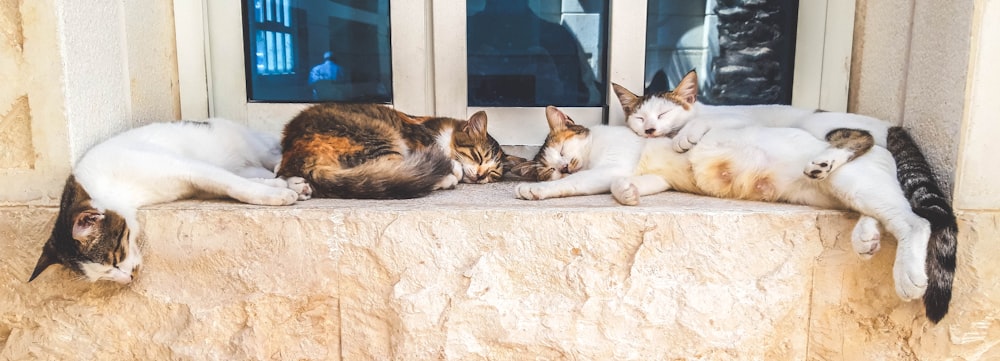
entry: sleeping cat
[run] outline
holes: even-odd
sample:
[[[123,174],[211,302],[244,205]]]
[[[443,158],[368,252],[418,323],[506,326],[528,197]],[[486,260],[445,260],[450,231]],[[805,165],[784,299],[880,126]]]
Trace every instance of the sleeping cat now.
[[[205,122],[186,121],[150,124],[121,133],[91,148],[76,164],[65,184],[55,225],[29,280],[33,280],[51,265],[60,264],[89,281],[108,280],[124,284],[131,282],[142,260],[136,240],[140,226],[135,216],[139,207],[181,199],[227,197],[246,203],[262,205],[288,205],[309,198],[311,190],[302,178],[276,179],[271,171],[280,159],[277,137],[253,131],[245,127],[224,119],[211,119]]]
[[[731,106],[709,106],[697,101],[698,86],[697,74],[691,70],[673,91],[637,96],[617,84],[612,85],[627,115],[627,125],[638,134],[649,137],[667,136],[675,140],[673,149],[678,152],[684,152],[702,141],[702,137],[712,129],[751,126],[799,128],[819,139],[837,140],[829,136],[834,128],[851,128],[864,130],[872,134],[875,144],[888,150],[895,160],[897,170],[896,177],[914,212],[930,222],[932,235],[926,256],[933,261],[927,263],[927,271],[932,281],[924,298],[928,317],[935,322],[947,314],[956,262],[957,238],[957,223],[949,199],[941,190],[926,159],[906,130],[876,118],[855,114],[804,109],[783,105]],[[838,149],[834,147],[805,162],[804,171],[808,177],[821,179],[853,159],[853,153],[848,149]]]
[[[276,174],[281,177],[303,177],[312,185],[315,197],[332,198],[397,199],[422,197],[434,190],[452,188],[458,183],[487,183],[499,180],[503,174],[504,163],[513,160],[503,152],[499,145],[487,132],[487,120],[485,112],[477,112],[468,120],[438,117],[415,117],[382,105],[330,103],[315,105],[304,110],[285,126],[282,142],[283,158]]]
[[[833,130],[836,136],[846,139],[840,149],[854,154],[857,158],[820,182],[803,176],[800,165],[819,154],[830,151],[831,145],[799,129],[758,127],[720,128],[707,133],[698,145],[685,154],[672,151],[674,140],[665,137],[641,138],[627,127],[599,126],[588,128],[577,125],[557,108],[549,107],[546,111],[550,132],[532,165],[523,165],[518,171],[543,181],[538,183],[522,183],[515,187],[516,197],[523,199],[540,199],[604,193],[611,193],[618,202],[628,205],[638,204],[640,196],[672,190],[719,197],[812,205],[818,207],[855,210],[862,214],[852,234],[852,244],[857,253],[869,257],[880,248],[878,222],[900,240],[894,268],[896,292],[902,298],[908,300],[920,297],[929,284],[924,267],[930,229],[927,221],[913,213],[895,178],[895,165],[890,154],[882,147],[872,147],[871,135],[865,132],[847,129]]]

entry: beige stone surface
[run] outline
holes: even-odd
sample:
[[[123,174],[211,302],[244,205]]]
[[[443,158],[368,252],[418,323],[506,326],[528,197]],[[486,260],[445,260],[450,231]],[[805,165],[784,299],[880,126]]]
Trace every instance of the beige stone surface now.
[[[0,168],[23,168],[30,169],[34,167],[35,151],[32,145],[32,139],[30,117],[30,108],[27,96],[22,96],[14,101],[6,113],[0,111],[0,144],[4,145],[0,153]]]
[[[963,214],[961,258],[952,313],[938,326],[927,324],[920,304],[899,302],[891,284],[892,240],[872,261],[864,262],[850,252],[849,234],[855,217],[848,213],[795,206],[719,200],[679,194],[653,195],[637,207],[620,207],[604,195],[533,202],[514,200],[511,182],[438,192],[424,199],[391,201],[311,200],[289,207],[259,207],[219,201],[189,201],[157,206],[140,211],[145,264],[137,281],[128,287],[78,282],[66,271],[51,269],[31,284],[25,283],[55,216],[53,208],[0,208],[0,251],[8,258],[0,267],[0,360],[49,359],[84,360],[174,359],[457,360],[649,360],[656,359],[717,360],[882,360],[935,359],[988,360],[998,355],[998,269],[989,255],[999,254],[1000,217],[994,214]]]

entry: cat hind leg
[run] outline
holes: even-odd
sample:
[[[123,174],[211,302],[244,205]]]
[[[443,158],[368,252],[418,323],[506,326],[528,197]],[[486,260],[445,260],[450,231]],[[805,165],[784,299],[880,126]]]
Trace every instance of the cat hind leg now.
[[[877,220],[898,242],[893,269],[894,284],[898,296],[906,301],[922,297],[928,286],[929,279],[926,271],[927,249],[930,237],[930,223],[913,212],[909,203],[903,194],[895,177],[895,169],[882,167],[877,159],[867,159],[849,163],[853,166],[843,168],[828,179],[839,199],[854,210]],[[881,150],[876,154],[869,155],[873,157],[892,157],[887,151]]]
[[[209,194],[228,197],[244,203],[260,205],[289,205],[295,203],[299,198],[299,194],[286,186],[279,187],[261,183],[241,176],[220,167],[207,164],[196,163],[187,165],[189,171],[188,180],[198,189]],[[269,182],[276,183],[277,181],[269,180]]]
[[[311,199],[313,192],[311,185],[302,177],[289,177],[285,179],[287,188],[294,191],[298,194],[298,200],[302,201]]]
[[[275,178],[275,174],[266,168],[258,167],[245,167],[238,170],[234,173],[255,182],[269,186],[279,188],[287,188],[297,193],[299,201],[310,199],[313,192],[312,188],[302,177]]]
[[[826,136],[826,140],[831,145],[807,164],[803,173],[810,178],[821,180],[829,176],[833,171],[861,155],[865,154],[871,149],[875,142],[873,136],[869,132],[862,130],[842,128],[831,130]]]

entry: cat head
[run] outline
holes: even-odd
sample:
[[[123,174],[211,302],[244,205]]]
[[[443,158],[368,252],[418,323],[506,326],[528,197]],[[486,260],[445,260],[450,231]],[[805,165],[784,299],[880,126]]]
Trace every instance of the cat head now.
[[[619,99],[626,117],[626,125],[638,135],[648,137],[667,137],[672,138],[694,115],[695,105],[698,92],[698,81],[696,72],[692,70],[686,74],[674,90],[638,96],[621,86],[613,83],[613,88]]]
[[[129,230],[125,218],[115,212],[93,208],[89,196],[71,174],[67,181],[62,196],[60,207],[52,233],[43,248],[29,281],[33,280],[51,265],[59,264],[71,270],[88,281],[109,280],[124,284],[131,283],[133,274],[141,263],[141,257],[136,247],[131,244],[129,237]]]
[[[466,183],[487,183],[499,181],[503,174],[505,164],[513,161],[512,156],[506,155],[500,145],[487,131],[487,117],[484,111],[474,113],[467,121],[458,121],[453,135],[452,144],[454,159],[461,164],[463,175],[459,182]]]
[[[526,178],[538,181],[556,180],[581,170],[585,165],[585,159],[589,156],[590,130],[584,126],[578,125],[567,115],[553,106],[547,106],[546,111],[546,117],[550,130],[543,144],[532,161],[521,163],[512,171]]]

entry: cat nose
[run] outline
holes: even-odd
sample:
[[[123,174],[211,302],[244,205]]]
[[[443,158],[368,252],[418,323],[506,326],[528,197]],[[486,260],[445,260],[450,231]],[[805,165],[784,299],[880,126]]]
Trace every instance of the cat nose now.
[[[650,128],[645,130],[645,134],[650,135],[651,135],[655,132],[655,128]]]
[[[561,173],[570,173],[569,166],[570,165],[564,165],[560,170]]]

